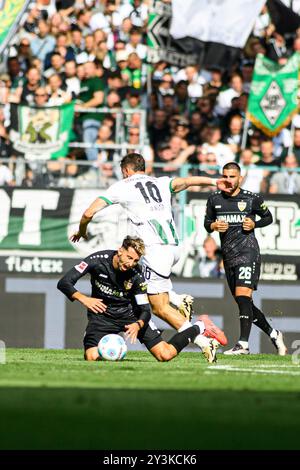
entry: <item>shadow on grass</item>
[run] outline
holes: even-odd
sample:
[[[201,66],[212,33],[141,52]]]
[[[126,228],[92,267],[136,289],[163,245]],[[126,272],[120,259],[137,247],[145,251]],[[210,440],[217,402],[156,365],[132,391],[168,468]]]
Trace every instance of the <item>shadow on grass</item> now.
[[[236,391],[163,391],[57,388],[29,388],[6,388],[0,390],[0,449],[172,449],[299,449],[300,401],[300,393]]]

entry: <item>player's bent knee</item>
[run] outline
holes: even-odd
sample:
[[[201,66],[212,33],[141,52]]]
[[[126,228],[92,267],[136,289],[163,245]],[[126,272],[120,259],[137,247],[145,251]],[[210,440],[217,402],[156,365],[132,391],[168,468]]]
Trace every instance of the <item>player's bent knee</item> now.
[[[157,345],[153,348],[152,347],[151,352],[154,356],[159,362],[167,362],[173,359],[177,354],[177,352],[175,348],[171,345],[163,341]]]
[[[94,361],[98,360],[99,356],[98,348],[96,347],[94,348],[90,348],[85,351],[85,355],[84,356],[85,360],[90,361]]]

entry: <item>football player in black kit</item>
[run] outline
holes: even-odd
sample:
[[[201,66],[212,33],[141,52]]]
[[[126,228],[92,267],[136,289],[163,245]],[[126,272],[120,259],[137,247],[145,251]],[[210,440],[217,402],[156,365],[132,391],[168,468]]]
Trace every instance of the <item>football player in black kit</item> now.
[[[239,308],[240,328],[240,337],[238,343],[223,354],[234,355],[249,354],[249,347],[248,342],[252,324],[253,323],[268,335],[276,348],[279,355],[284,355],[288,352],[283,340],[283,336],[281,332],[272,328],[261,311],[253,304],[252,294],[257,288],[260,272],[260,252],[258,243],[254,232],[255,228],[264,227],[272,223],[273,219],[261,195],[256,194],[244,190],[240,187],[241,181],[241,171],[239,165],[234,162],[229,162],[223,168],[223,177],[231,182],[232,186],[229,193],[218,191],[211,194],[208,199],[204,226],[208,232],[218,231],[220,235],[222,253],[227,281],[232,294]],[[260,219],[256,221],[256,214]]]
[[[181,332],[176,334],[167,342],[163,341],[160,333],[151,320],[151,313],[147,293],[147,285],[140,266],[136,265],[145,251],[145,244],[140,238],[127,236],[118,250],[106,250],[93,253],[71,269],[58,283],[58,288],[72,301],[77,300],[87,308],[88,322],[84,338],[85,359],[89,361],[99,360],[98,345],[101,338],[107,334],[125,332],[125,336],[133,343],[138,339],[142,342],[158,361],[168,361],[172,359],[185,347],[199,335],[200,329],[197,323]],[[76,282],[87,273],[91,275],[92,293],[91,297],[83,294],[74,288]],[[216,350],[219,344],[216,340],[207,338],[209,344],[201,350],[208,362],[216,362]]]

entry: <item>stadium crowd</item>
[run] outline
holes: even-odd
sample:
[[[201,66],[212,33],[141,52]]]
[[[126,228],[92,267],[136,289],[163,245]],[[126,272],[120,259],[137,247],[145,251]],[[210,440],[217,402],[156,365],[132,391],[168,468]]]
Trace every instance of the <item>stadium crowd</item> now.
[[[194,65],[182,68],[171,66],[164,62],[147,64],[147,28],[150,0],[38,0],[31,2],[17,33],[12,40],[0,69],[0,185],[75,187],[107,186],[120,177],[117,164],[127,151],[127,145],[140,151],[148,163],[147,171],[157,176],[175,174],[184,163],[192,164],[191,174],[218,176],[223,165],[234,160],[242,165],[243,188],[256,192],[300,194],[300,173],[293,170],[300,166],[300,114],[295,116],[291,124],[272,139],[251,124],[244,133],[247,104],[256,54],[261,53],[283,65],[295,51],[300,51],[300,31],[283,36],[276,31],[265,6],[258,18],[245,47],[233,67],[229,71],[216,67],[206,70]],[[24,164],[21,172],[15,170],[21,166],[15,164],[18,155],[10,139],[10,109],[12,102],[37,106],[58,106],[72,101],[76,103],[72,142],[67,157],[49,161],[42,165],[32,162]],[[118,147],[120,127],[117,123],[117,111],[122,111],[122,145]],[[107,112],[88,112],[84,108],[104,108]],[[97,144],[97,148],[78,146],[74,143]],[[146,111],[144,124],[142,110]]]

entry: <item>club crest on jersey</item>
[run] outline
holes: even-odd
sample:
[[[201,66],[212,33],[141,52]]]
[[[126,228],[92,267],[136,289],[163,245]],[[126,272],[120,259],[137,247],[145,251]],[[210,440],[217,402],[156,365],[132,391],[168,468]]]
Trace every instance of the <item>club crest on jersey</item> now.
[[[124,287],[126,290],[130,290],[132,288],[133,284],[134,283],[130,280],[126,280],[128,281],[124,281]]]
[[[88,264],[86,262],[82,261],[80,264],[76,265],[75,264],[75,268],[78,272],[83,273],[86,268],[87,268]]]
[[[238,207],[238,208],[241,212],[244,211],[247,205],[247,202],[240,201],[237,203]]]

